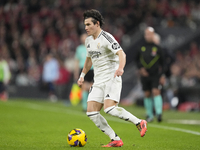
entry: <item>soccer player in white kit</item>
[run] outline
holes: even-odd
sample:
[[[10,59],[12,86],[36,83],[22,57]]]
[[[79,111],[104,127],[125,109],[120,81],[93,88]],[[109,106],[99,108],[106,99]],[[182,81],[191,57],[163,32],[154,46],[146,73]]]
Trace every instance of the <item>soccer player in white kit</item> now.
[[[84,19],[85,29],[88,35],[85,41],[85,45],[87,49],[87,54],[85,62],[84,67],[79,78],[77,82],[80,87],[83,84],[85,75],[90,69],[93,64],[94,72],[94,83],[90,90],[87,102],[87,115],[95,124],[100,130],[110,137],[111,142],[101,147],[119,147],[123,146],[123,142],[120,138],[109,125],[104,117],[100,114],[100,110],[104,107],[104,112],[113,116],[116,116],[127,121],[129,121],[136,125],[142,137],[144,136],[147,130],[147,121],[139,119],[123,108],[118,106],[120,99],[121,90],[122,86],[122,81],[121,77],[123,74],[126,61],[126,56],[124,52],[119,44],[111,34],[102,30],[103,18],[99,11],[92,9],[84,12]]]

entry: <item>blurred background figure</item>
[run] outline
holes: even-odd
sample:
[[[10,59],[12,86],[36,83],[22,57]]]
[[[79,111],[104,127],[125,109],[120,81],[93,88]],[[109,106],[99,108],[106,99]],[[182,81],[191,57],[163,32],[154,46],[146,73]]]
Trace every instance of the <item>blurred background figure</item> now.
[[[3,101],[7,101],[8,97],[8,94],[6,88],[10,80],[11,76],[11,75],[8,63],[7,62],[3,57],[3,55],[0,51],[0,100]]]
[[[151,27],[147,27],[144,32],[144,37],[146,42],[141,46],[139,47],[137,52],[136,54],[136,58],[137,66],[139,70],[141,82],[142,84],[142,88],[144,92],[144,106],[146,110],[147,117],[147,121],[149,122],[153,121],[154,116],[153,109],[154,107],[155,109],[156,115],[158,122],[162,122],[162,112],[163,102],[161,94],[162,85],[164,84],[165,80],[164,72],[165,72],[164,68],[165,68],[163,51],[157,44],[159,43],[159,39],[157,35],[155,33],[153,28]]]
[[[51,54],[47,54],[46,58],[45,56],[45,61],[43,66],[42,79],[44,85],[46,86],[48,90],[49,98],[52,102],[56,102],[57,100],[55,84],[55,81],[58,79],[59,75],[59,64],[57,60],[58,59],[55,59],[53,55],[50,53]]]
[[[77,81],[79,77],[80,73],[81,73],[84,66],[85,61],[86,57],[86,53],[87,53],[85,45],[85,39],[87,38],[87,34],[82,34],[80,37],[81,45],[80,45],[76,48],[75,59],[74,77],[74,81]],[[86,75],[84,79],[84,82],[81,88],[82,90],[82,107],[83,111],[86,111],[87,109],[87,100],[89,92],[89,88],[90,88],[93,82],[93,78],[94,74],[93,71],[93,67],[91,67],[91,68],[87,74]]]
[[[59,76],[55,82],[56,89],[56,93],[59,99],[64,100],[69,100],[69,90],[68,90],[70,82],[71,77],[71,73],[69,71],[64,65],[64,64],[63,60],[59,59],[58,58],[59,66]]]

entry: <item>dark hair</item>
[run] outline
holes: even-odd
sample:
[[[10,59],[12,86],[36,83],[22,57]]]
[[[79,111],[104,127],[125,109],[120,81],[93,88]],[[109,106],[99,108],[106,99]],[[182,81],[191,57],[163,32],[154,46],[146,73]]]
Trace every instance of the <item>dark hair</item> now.
[[[83,15],[84,19],[84,20],[88,18],[92,18],[92,21],[95,25],[97,22],[98,20],[100,24],[100,26],[101,28],[104,23],[103,19],[104,21],[104,19],[99,11],[94,9],[92,9],[90,10],[85,11]]]

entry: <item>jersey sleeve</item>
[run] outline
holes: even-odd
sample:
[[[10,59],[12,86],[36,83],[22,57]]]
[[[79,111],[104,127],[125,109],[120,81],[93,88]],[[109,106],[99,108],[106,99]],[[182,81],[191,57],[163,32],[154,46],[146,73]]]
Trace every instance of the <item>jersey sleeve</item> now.
[[[115,54],[120,50],[122,50],[121,46],[120,45],[116,40],[111,34],[107,33],[107,38],[106,36],[107,41],[106,39],[107,47],[109,49]]]

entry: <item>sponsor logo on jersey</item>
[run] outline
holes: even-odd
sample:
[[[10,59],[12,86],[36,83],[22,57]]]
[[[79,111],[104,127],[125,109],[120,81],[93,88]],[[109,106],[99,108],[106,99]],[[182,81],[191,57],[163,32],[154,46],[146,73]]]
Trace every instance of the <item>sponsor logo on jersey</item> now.
[[[117,43],[113,43],[112,46],[113,49],[116,50],[120,48],[120,45]]]
[[[90,44],[89,45],[88,43],[87,48],[90,48]]]
[[[101,52],[97,51],[89,51],[89,53],[92,59],[93,58],[99,58],[99,57],[101,54]]]

